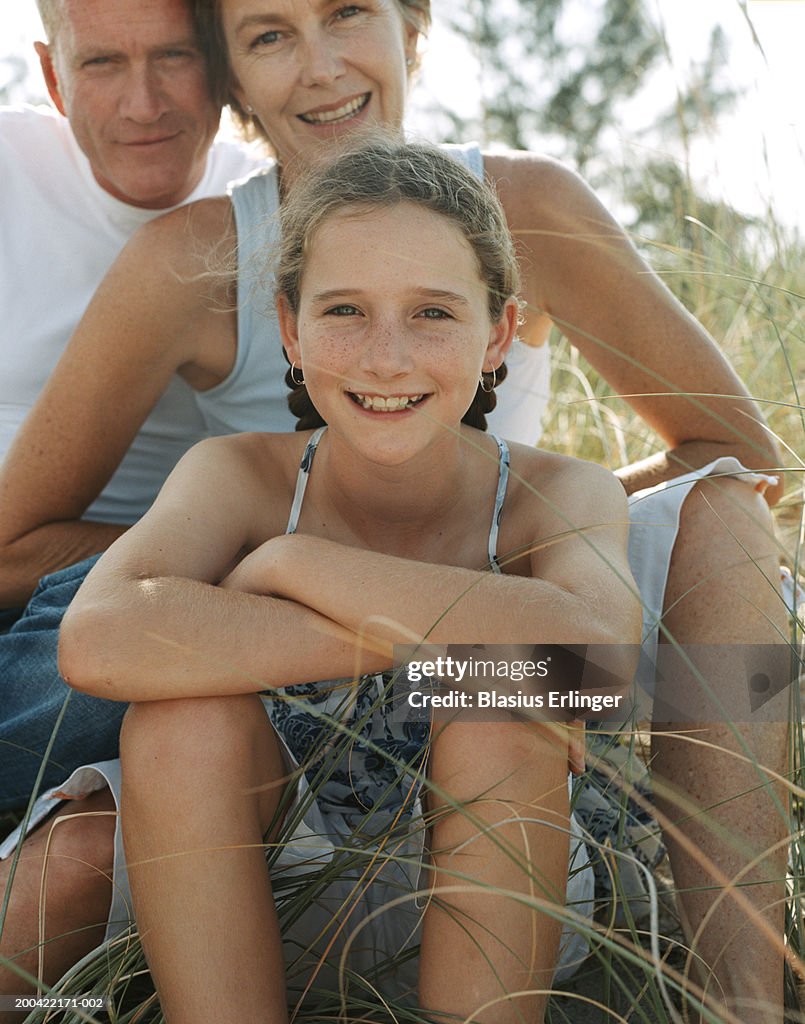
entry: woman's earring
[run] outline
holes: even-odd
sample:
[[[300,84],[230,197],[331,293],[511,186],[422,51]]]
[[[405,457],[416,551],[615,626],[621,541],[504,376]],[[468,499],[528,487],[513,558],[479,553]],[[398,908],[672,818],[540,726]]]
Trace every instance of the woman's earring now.
[[[254,109],[252,105],[248,104],[244,108],[247,115],[252,116],[254,115]]]
[[[496,369],[493,367],[491,371],[486,372],[482,371],[479,380],[481,389],[486,393],[491,393],[496,386]],[[489,386],[485,386],[488,382]]]
[[[414,58],[412,57],[407,57],[405,63],[408,68],[412,67],[414,64]]]
[[[296,364],[297,363],[293,362],[290,369],[290,376],[292,381],[296,387],[303,386],[305,382],[303,373],[301,374],[300,379],[297,379],[295,372],[296,370]]]

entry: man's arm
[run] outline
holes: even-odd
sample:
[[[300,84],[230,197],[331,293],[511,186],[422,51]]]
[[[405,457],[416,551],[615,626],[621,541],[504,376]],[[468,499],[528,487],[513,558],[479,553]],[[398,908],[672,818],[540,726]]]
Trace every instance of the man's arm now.
[[[81,521],[81,516],[107,484],[143,423],[177,370],[208,385],[227,374],[226,358],[235,358],[230,322],[214,292],[220,286],[200,276],[206,240],[219,241],[229,222],[229,201],[206,201],[152,222],[138,232],[109,271],[41,395],[17,435],[0,469],[0,607],[23,606],[41,576],[106,548],[126,529],[118,525]]]
[[[498,188],[521,258],[527,313],[524,340],[542,344],[552,321],[606,380],[662,438],[670,450],[618,473],[629,493],[671,478],[723,455],[736,455],[748,468],[767,469],[780,467],[780,454],[759,410],[711,337],[674,297],[638,254],[618,225],[578,175],[554,161],[524,152],[485,156],[485,166]],[[782,485],[768,489],[766,497],[772,505],[782,493]]]

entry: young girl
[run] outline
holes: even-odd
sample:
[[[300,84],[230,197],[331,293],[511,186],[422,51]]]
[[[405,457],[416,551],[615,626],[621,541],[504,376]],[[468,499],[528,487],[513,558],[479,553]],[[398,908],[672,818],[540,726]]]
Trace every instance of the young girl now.
[[[149,514],[111,548],[88,578],[62,626],[61,667],[67,681],[83,691],[132,703],[122,735],[122,822],[133,909],[168,1021],[272,1022],[287,1020],[286,975],[331,987],[359,978],[383,997],[405,993],[411,945],[419,940],[418,1001],[428,1020],[541,1021],[557,958],[569,855],[567,731],[541,723],[456,721],[426,729],[399,722],[384,696],[394,643],[636,643],[641,614],[626,561],[626,501],[620,483],[600,467],[498,440],[482,431],[518,320],[516,260],[501,208],[485,185],[454,161],[431,148],[381,141],[347,154],[294,187],[283,209],[278,305],[296,411],[303,434],[244,434],[202,443],[179,464]],[[317,893],[307,920],[289,921],[282,901],[291,865]],[[326,866],[348,849],[358,864],[328,886]],[[430,823],[430,859],[422,858],[421,797]],[[325,960],[341,981],[328,981],[318,959]],[[265,841],[277,862],[266,868]]]

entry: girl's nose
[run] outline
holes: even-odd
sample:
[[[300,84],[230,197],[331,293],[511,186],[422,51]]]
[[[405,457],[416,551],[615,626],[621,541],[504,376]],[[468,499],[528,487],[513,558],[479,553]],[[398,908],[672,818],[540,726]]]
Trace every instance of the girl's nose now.
[[[402,376],[410,372],[413,368],[410,341],[405,335],[405,331],[398,326],[384,325],[375,325],[366,339],[360,362],[361,370],[380,379],[389,379]]]

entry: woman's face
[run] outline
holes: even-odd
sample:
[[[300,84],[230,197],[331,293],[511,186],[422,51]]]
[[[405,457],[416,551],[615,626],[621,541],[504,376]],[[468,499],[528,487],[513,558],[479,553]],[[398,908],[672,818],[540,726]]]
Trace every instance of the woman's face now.
[[[297,156],[307,163],[323,145],[362,126],[380,125],[399,130],[403,118],[407,84],[407,59],[414,59],[417,33],[404,19],[396,0],[363,0],[353,5],[340,0],[220,0],[222,21],[235,85],[233,90],[243,106],[252,108],[273,145],[279,161],[286,164]]]
[[[457,226],[441,215],[405,201],[397,206],[375,210],[346,210],[330,216],[310,238],[296,317],[280,305],[281,324],[290,359],[302,367],[310,398],[331,428],[373,462],[389,465],[404,463],[445,435],[444,424],[455,429],[475,396],[480,370],[499,366],[516,328],[517,306],[510,300],[499,323],[489,320],[487,286],[480,276],[475,253]]]

